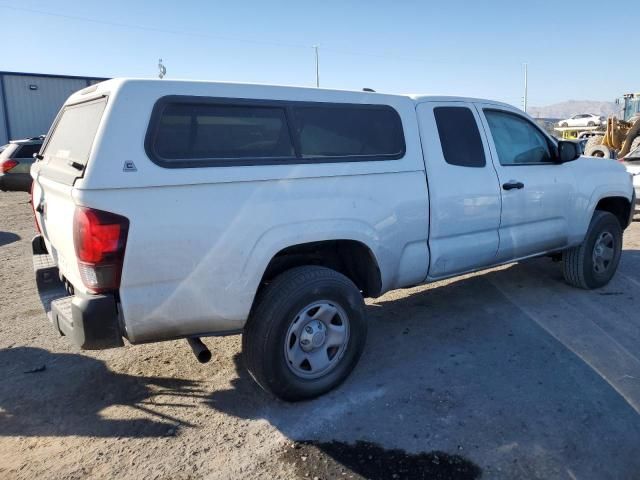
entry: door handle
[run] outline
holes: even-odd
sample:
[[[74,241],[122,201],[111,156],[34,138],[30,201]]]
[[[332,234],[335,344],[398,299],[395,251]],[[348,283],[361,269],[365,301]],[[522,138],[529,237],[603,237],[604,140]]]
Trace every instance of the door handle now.
[[[524,184],[522,182],[514,181],[513,180],[503,184],[502,186],[504,190],[520,189],[524,188]]]

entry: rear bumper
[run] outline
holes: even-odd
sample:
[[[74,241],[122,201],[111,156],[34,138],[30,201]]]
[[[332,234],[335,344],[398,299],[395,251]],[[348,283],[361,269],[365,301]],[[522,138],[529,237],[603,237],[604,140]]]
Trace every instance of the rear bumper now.
[[[114,295],[89,295],[78,293],[70,296],[60,278],[59,270],[46,250],[42,237],[38,235],[32,239],[33,263],[38,293],[48,318],[58,333],[67,337],[79,348],[87,350],[96,350],[123,346],[122,331],[117,302]]]
[[[31,188],[32,178],[29,173],[8,173],[6,174],[0,174],[0,190],[5,191],[22,191],[29,192]]]

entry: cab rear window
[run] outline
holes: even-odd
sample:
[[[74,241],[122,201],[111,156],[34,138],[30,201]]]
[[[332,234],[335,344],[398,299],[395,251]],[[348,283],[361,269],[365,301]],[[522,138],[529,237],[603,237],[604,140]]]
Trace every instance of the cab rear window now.
[[[107,102],[106,97],[101,99],[64,107],[43,152],[43,156],[48,159],[48,164],[59,165],[81,167],[85,166],[88,160],[95,137]]]
[[[434,107],[434,114],[444,157],[447,164],[464,167],[475,167],[480,168],[486,165],[484,150],[478,126],[472,112],[468,107]]]

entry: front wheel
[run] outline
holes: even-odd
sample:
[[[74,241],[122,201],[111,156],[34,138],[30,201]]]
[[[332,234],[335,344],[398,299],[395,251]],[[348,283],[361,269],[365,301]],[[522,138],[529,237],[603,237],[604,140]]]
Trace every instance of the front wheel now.
[[[367,330],[363,298],[360,292],[349,278],[331,269],[315,266],[303,266],[284,272],[263,289],[259,297],[245,328],[243,336],[243,352],[247,368],[253,377],[262,388],[287,401],[295,401],[316,397],[336,387],[348,376],[356,364],[364,348]]]
[[[563,254],[563,272],[565,280],[571,285],[585,289],[593,289],[601,287],[609,283],[616,271],[620,260],[622,248],[622,228],[617,218],[609,212],[596,210],[593,216],[583,243],[579,246],[566,250]]]

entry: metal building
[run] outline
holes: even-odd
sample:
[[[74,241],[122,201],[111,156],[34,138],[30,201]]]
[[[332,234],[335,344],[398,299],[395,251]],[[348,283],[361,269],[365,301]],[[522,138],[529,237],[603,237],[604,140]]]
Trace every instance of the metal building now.
[[[0,145],[6,144],[9,140],[25,138],[46,134],[58,111],[71,93],[106,79],[100,78],[13,72],[0,71]]]

